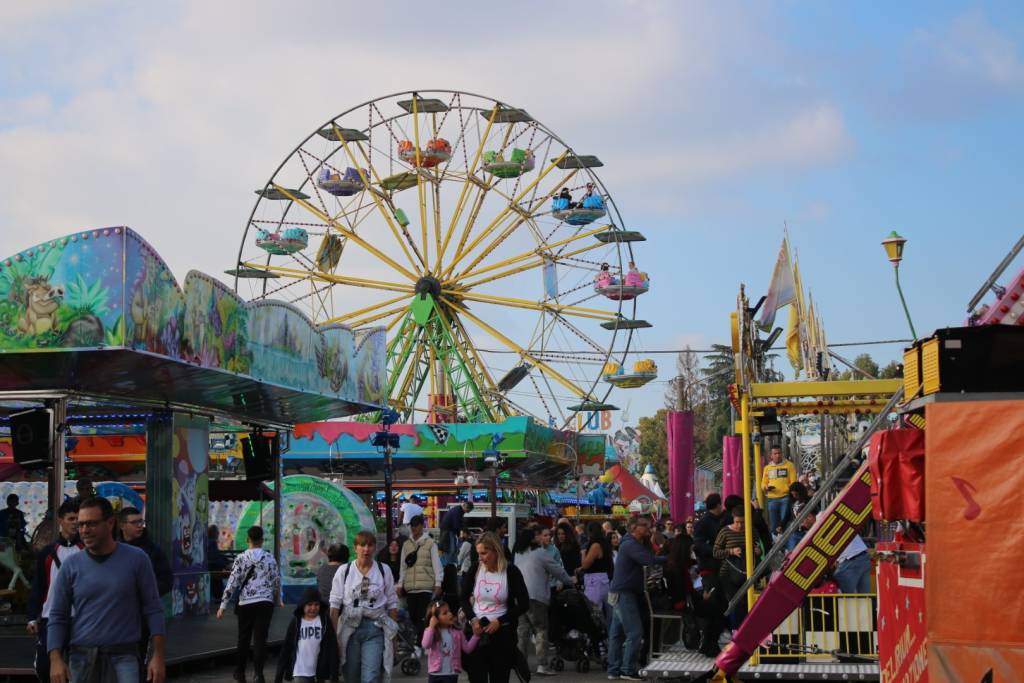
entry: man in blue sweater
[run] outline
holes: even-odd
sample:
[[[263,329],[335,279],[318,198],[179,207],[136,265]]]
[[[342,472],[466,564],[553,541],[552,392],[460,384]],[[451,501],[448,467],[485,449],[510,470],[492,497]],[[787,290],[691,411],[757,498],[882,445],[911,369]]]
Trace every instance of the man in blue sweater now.
[[[646,518],[633,518],[627,526],[628,532],[621,542],[614,566],[614,576],[609,589],[608,601],[612,606],[612,617],[609,635],[607,674],[611,678],[617,676],[623,680],[644,680],[638,676],[638,662],[639,650],[643,637],[643,616],[644,568],[655,563],[664,564],[668,559],[664,556],[656,556],[650,546],[651,522]]]
[[[163,683],[165,676],[164,651],[165,623],[150,558],[141,550],[113,539],[115,521],[112,506],[106,499],[98,496],[84,500],[79,507],[78,527],[85,551],[69,557],[63,564],[51,588],[52,600],[48,624],[48,644],[52,682],[103,680],[115,680],[119,683],[138,683],[140,676],[139,647],[144,620],[151,635],[152,652],[145,678],[153,683]],[[64,661],[63,650],[68,647],[68,663]]]

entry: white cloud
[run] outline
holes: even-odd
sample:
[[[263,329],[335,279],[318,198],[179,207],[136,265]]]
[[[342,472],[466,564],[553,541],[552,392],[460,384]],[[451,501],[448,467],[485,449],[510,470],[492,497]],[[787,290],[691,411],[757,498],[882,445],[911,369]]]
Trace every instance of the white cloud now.
[[[414,3],[379,5],[297,2],[284,11],[275,3],[209,3],[196,1],[166,6],[158,17],[147,11],[118,12],[116,5],[101,4],[74,11],[27,14],[18,19],[19,46],[7,46],[9,88],[0,88],[0,181],[5,190],[0,209],[0,253],[6,254],[86,225],[128,224],[144,235],[167,260],[180,279],[190,267],[215,274],[232,265],[256,189],[303,136],[334,114],[379,95],[425,85],[487,93],[525,108],[582,152],[598,153],[608,165],[600,172],[628,215],[630,202],[653,206],[681,186],[760,171],[801,170],[835,162],[853,147],[839,109],[791,77],[786,97],[752,106],[749,99],[771,87],[735,67],[739,60],[756,58],[782,71],[788,60],[758,19],[729,8],[669,3],[584,3],[557,5],[526,3],[497,20],[491,9],[469,4],[440,18],[435,9]],[[433,49],[424,49],[419,37],[428,34]]]

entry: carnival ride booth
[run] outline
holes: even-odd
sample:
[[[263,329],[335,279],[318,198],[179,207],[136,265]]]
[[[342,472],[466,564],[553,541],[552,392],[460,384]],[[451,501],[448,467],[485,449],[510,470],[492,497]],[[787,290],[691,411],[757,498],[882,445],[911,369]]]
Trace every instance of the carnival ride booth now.
[[[573,226],[585,226],[605,216],[607,212],[604,199],[599,194],[589,193],[578,202],[574,202],[567,191],[563,192],[552,200],[551,209],[553,217]]]
[[[633,364],[632,372],[626,373],[622,365],[613,362],[605,365],[603,375],[604,380],[620,388],[638,388],[657,378],[657,365],[652,359],[642,359]]]
[[[548,428],[525,416],[508,417],[503,423],[393,424],[389,430],[398,437],[398,446],[391,455],[391,472],[397,496],[415,492],[438,504],[455,496],[482,495],[489,501],[492,496],[505,502],[514,497],[555,488],[574,470],[581,459],[589,461],[596,451],[603,463],[604,439]],[[283,457],[285,472],[326,478],[346,487],[369,501],[380,501],[388,471],[388,461],[381,449],[372,446],[374,434],[381,429],[380,425],[367,422],[302,423],[296,427],[290,450]],[[387,513],[381,508],[378,523],[382,533]],[[490,516],[489,504],[479,505]]]
[[[364,179],[368,177],[367,170],[347,167],[342,174],[328,167],[324,166],[317,175],[317,185],[330,194],[341,197],[352,196],[364,190],[366,186]]]
[[[503,179],[516,178],[534,169],[536,162],[533,150],[527,149],[513,148],[507,160],[502,151],[484,151],[482,167],[486,172]]]
[[[418,149],[411,140],[400,140],[397,148],[398,156],[401,160],[411,165],[424,168],[432,168],[450,159],[452,151],[451,145],[445,138],[431,138],[423,149]]]
[[[257,246],[270,254],[277,255],[286,255],[293,254],[304,249],[308,246],[309,236],[305,229],[297,227],[289,227],[272,232],[265,229],[257,229],[255,238]]]
[[[635,266],[631,263],[627,273],[621,277],[617,277],[603,264],[594,281],[594,291],[599,294],[611,300],[618,301],[625,301],[632,300],[650,290],[650,280],[647,274],[637,270]]]
[[[378,408],[383,382],[384,330],[376,327],[355,333],[342,325],[316,326],[295,306],[267,300],[248,303],[218,281],[193,270],[181,288],[158,254],[130,228],[114,227],[79,232],[31,248],[0,261],[0,461],[5,486],[28,488],[25,499],[37,517],[46,480],[45,508],[53,517],[64,497],[69,473],[99,482],[98,491],[145,509],[148,536],[169,557],[175,581],[164,605],[169,616],[204,615],[210,613],[206,536],[211,502],[215,497],[222,462],[211,454],[211,431],[257,432],[276,445],[296,421],[341,417]],[[270,445],[259,456],[236,464],[235,476],[252,481],[280,477],[280,458]]]

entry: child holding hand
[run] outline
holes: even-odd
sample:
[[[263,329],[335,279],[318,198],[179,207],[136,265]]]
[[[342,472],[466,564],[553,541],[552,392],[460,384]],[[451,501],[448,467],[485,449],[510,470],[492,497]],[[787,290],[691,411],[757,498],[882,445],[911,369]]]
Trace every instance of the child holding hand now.
[[[421,645],[428,655],[428,683],[456,683],[462,670],[461,661],[462,653],[469,654],[476,648],[482,629],[475,620],[472,625],[473,636],[467,641],[462,631],[454,627],[456,617],[445,601],[435,601],[430,604],[426,614],[428,625],[423,634]]]

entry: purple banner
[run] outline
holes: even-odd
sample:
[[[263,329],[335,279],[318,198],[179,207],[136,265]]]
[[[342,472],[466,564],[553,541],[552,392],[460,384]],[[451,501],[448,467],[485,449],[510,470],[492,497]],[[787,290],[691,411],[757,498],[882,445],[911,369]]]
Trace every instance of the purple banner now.
[[[669,411],[666,415],[666,426],[668,458],[670,513],[673,520],[680,523],[693,515],[694,509],[693,487],[694,483],[694,417],[692,411]]]
[[[742,441],[740,436],[723,436],[723,456],[722,493],[723,499],[730,495],[738,495],[742,497],[743,493],[742,466]]]

